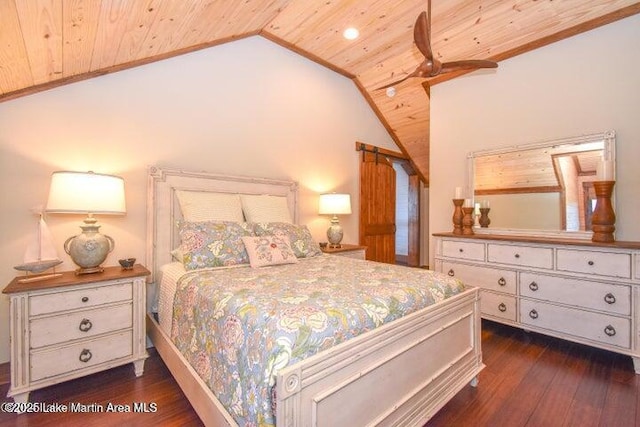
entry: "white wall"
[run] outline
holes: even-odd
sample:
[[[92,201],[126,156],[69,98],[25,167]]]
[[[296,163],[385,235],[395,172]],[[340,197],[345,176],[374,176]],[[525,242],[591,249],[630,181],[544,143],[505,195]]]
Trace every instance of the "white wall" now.
[[[349,192],[353,198],[354,215],[341,217],[346,242],[358,243],[358,158],[353,141],[360,141],[394,150],[398,149],[355,86],[350,80],[259,37],[253,37],[159,62],[65,86],[0,104],[0,193],[5,197],[0,216],[0,260],[0,283],[7,283],[18,273],[11,267],[21,262],[28,234],[35,229],[36,219],[29,211],[32,206],[46,203],[50,174],[56,170],[90,170],[124,176],[128,211],[126,217],[101,217],[102,231],[116,239],[116,248],[104,265],[117,265],[118,258],[135,257],[144,262],[146,173],[147,166],[155,165],[232,174],[297,180],[300,184],[300,220],[310,225],[315,238],[324,240],[329,221],[317,215],[317,193],[328,191]],[[65,239],[79,232],[80,216],[52,215],[47,218],[66,270],[75,268],[61,247]],[[9,360],[8,297],[0,299],[0,363]]]
[[[470,151],[507,146],[600,132],[612,129],[617,132],[617,175],[616,236],[618,240],[640,240],[640,224],[637,220],[640,204],[637,190],[640,186],[640,170],[637,166],[640,151],[640,14],[630,17],[502,62],[497,70],[483,70],[431,87],[430,232],[451,231],[452,199],[455,186],[464,186],[466,182],[466,154]],[[430,259],[433,266],[434,247],[430,245]]]

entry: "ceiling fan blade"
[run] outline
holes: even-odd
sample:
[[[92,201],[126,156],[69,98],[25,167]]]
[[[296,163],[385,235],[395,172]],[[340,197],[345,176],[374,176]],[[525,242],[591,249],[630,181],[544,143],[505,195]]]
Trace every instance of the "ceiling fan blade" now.
[[[459,61],[455,61],[443,63],[439,74],[442,74],[455,71],[476,69],[485,68],[496,68],[499,66],[496,62],[485,60],[463,60]]]
[[[431,49],[430,34],[430,27],[426,12],[421,12],[416,21],[414,28],[414,40],[417,47],[427,60],[433,60],[433,54]]]
[[[389,84],[373,89],[376,90],[386,89],[388,88],[396,85],[412,77],[414,77],[413,73],[409,75],[408,75],[401,79],[393,82]]]

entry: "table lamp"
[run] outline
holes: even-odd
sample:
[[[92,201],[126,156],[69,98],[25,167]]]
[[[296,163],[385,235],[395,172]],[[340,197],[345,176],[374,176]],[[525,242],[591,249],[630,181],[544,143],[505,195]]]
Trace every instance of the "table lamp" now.
[[[124,181],[121,177],[91,172],[58,171],[52,174],[49,196],[46,211],[53,213],[67,213],[88,214],[80,228],[83,232],[66,240],[64,244],[64,250],[79,267],[75,274],[83,274],[101,272],[105,270],[100,266],[110,252],[114,249],[115,243],[111,237],[99,233],[100,226],[92,215],[97,214],[109,214],[122,215],[126,213],[124,189]]]
[[[351,214],[350,194],[328,193],[326,194],[321,194],[319,201],[319,214],[324,214],[333,215],[331,221],[331,225],[327,231],[327,237],[331,248],[339,248],[341,247],[340,243],[343,237],[343,230],[339,223],[338,215]]]

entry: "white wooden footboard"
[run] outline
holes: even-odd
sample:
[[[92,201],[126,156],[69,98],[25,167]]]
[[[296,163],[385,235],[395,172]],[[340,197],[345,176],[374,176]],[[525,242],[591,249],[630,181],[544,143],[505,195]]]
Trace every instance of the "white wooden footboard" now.
[[[481,353],[478,290],[471,289],[444,302],[400,319],[282,370],[277,377],[277,423],[278,427],[319,426],[422,425],[463,387],[475,378],[483,367]]]

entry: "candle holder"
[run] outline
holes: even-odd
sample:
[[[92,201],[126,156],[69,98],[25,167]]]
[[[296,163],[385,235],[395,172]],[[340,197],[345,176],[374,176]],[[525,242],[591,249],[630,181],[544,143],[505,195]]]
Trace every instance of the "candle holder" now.
[[[463,202],[464,204],[464,199],[453,199],[453,203],[455,207],[454,210],[453,219],[452,217],[454,227],[453,234],[458,235],[463,234],[463,220],[464,214],[462,208]]]
[[[592,216],[592,229],[593,231],[592,242],[615,242],[613,234],[615,230],[615,213],[612,206],[611,197],[615,181],[594,181],[593,184],[597,200],[595,209]]]
[[[473,214],[474,208],[472,207],[462,207],[463,214],[464,214],[462,222],[462,235],[474,235],[473,226],[474,222],[473,218]]]
[[[491,222],[488,216],[488,214],[490,210],[490,208],[479,208],[480,212],[479,223],[482,228],[487,228]]]

